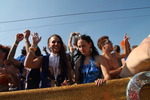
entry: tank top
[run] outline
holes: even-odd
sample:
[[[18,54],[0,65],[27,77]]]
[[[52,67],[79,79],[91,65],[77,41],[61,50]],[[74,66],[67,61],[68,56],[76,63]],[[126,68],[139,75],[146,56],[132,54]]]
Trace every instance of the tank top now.
[[[98,78],[102,78],[102,73],[101,68],[95,65],[95,63],[94,58],[91,58],[90,61],[91,62],[87,65],[83,65],[81,69],[81,75],[82,79],[81,77],[82,81],[81,79],[81,84],[90,83],[91,83],[98,79]]]

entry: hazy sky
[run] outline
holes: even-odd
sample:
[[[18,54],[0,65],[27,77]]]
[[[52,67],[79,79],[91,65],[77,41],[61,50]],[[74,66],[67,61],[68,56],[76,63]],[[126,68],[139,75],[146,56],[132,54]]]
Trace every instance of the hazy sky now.
[[[50,35],[55,34],[59,34],[62,38],[66,46],[71,32],[80,32],[81,34],[85,34],[90,35],[94,42],[97,48],[97,42],[98,38],[104,35],[108,35],[112,41],[114,45],[119,45],[125,33],[127,33],[131,37],[130,42],[131,46],[133,45],[137,45],[146,37],[150,34],[150,0],[0,0],[0,44],[12,46],[15,40],[15,35],[18,33],[23,33],[27,29],[31,30],[31,33],[38,32],[42,39],[39,45],[40,48],[42,49],[43,46],[47,46],[47,40]],[[16,56],[20,55],[20,50],[24,44],[23,40],[19,45],[17,51]]]

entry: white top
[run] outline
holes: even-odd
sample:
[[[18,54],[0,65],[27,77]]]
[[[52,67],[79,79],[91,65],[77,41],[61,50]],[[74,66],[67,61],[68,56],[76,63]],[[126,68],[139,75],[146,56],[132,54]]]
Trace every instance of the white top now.
[[[49,66],[51,66],[52,67],[54,72],[54,77],[56,81],[57,79],[59,68],[59,62],[60,56],[58,54],[50,53],[49,60]]]

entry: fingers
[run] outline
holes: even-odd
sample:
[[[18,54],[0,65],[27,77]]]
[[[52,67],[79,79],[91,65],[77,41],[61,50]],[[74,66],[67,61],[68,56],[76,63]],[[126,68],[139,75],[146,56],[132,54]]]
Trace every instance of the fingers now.
[[[31,34],[32,38],[32,41],[34,45],[36,45],[41,41],[42,37],[39,37],[38,33],[36,32],[33,34]]]
[[[25,34],[25,38],[29,38],[30,34],[30,30],[27,30],[23,33]]]
[[[124,40],[129,40],[130,39],[129,35],[128,37],[126,32],[124,35]]]
[[[97,86],[99,86],[106,82],[106,80],[104,79],[97,79],[95,82]]]
[[[81,34],[78,32],[74,32],[70,34],[73,36],[75,36],[75,35],[79,36]]]
[[[21,41],[23,40],[24,36],[22,33],[18,33],[16,36],[16,41],[20,42]]]

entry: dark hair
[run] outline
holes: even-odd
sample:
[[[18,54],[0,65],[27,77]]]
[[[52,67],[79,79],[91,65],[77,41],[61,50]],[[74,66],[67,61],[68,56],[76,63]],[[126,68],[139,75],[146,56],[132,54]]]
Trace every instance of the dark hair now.
[[[24,45],[22,49],[21,48],[21,53],[22,55],[26,55],[27,54],[26,51],[26,47]]]
[[[61,37],[59,35],[55,34],[54,34],[49,37],[47,43],[49,48],[49,40],[53,37],[58,37],[60,40],[61,48],[59,52],[60,60],[60,64],[59,65],[62,73],[66,76],[67,76],[67,67],[68,69],[67,65],[68,67],[67,63],[68,63],[66,52],[66,49],[63,42]]]
[[[93,58],[95,55],[99,55],[97,48],[95,47],[93,41],[90,36],[83,34],[85,35],[81,35],[78,40],[82,39],[83,40],[84,40],[89,43],[92,43],[91,50],[91,54]]]
[[[42,55],[41,51],[39,47],[38,46],[36,51],[35,52],[36,57],[37,56],[41,56]]]
[[[120,46],[119,45],[115,45],[113,49],[115,51],[118,53],[120,53]]]
[[[10,50],[10,47],[9,46],[5,46],[0,44],[0,50],[1,50],[6,53],[5,59],[7,59],[8,54]]]
[[[103,36],[99,38],[97,44],[97,45],[101,51],[102,49],[101,45],[105,43],[103,42],[107,41],[104,39],[109,39],[109,37],[107,36]]]
[[[95,47],[93,41],[90,36],[83,34],[85,35],[81,35],[78,40],[80,40],[81,39],[86,41],[87,42],[92,44],[91,49],[91,55],[93,59],[95,57],[93,56],[99,55],[97,48]],[[78,70],[79,72],[78,76],[76,77],[78,77],[80,82],[81,82],[82,78],[81,74],[80,73],[81,73],[81,69],[83,65],[85,57],[85,56],[81,54],[81,55],[80,59],[79,57],[80,65]]]

